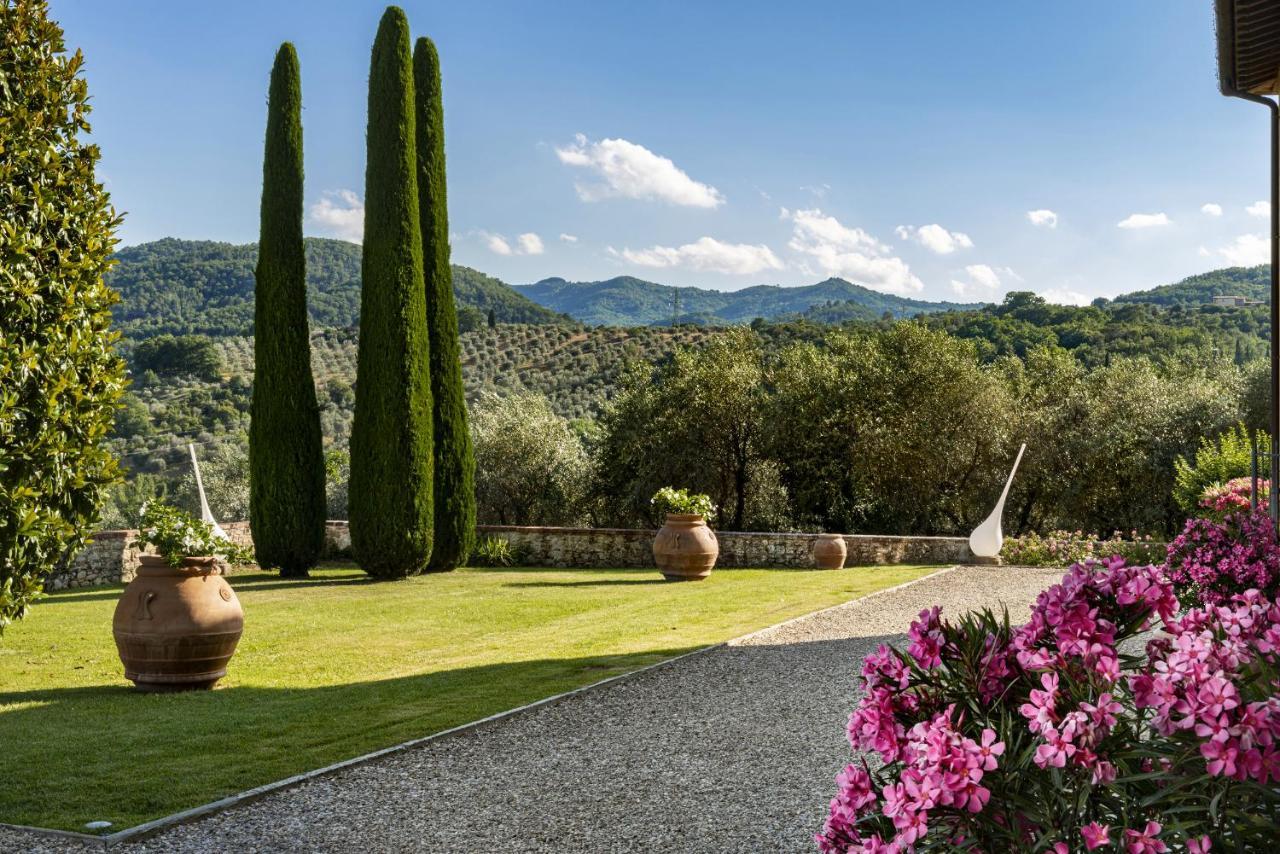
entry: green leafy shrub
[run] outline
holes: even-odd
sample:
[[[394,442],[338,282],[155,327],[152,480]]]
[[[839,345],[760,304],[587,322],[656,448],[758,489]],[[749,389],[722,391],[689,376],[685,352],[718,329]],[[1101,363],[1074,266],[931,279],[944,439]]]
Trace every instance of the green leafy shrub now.
[[[686,489],[676,489],[672,487],[665,487],[658,490],[651,499],[651,503],[659,513],[669,514],[700,515],[709,521],[716,514],[716,507],[711,498],[705,494],[692,494]]]
[[[116,353],[109,310],[118,297],[104,283],[119,220],[94,172],[100,150],[79,138],[90,131],[87,82],[79,75],[85,61],[81,53],[66,54],[61,28],[48,18],[45,0],[8,0],[0,4],[0,211],[0,390],[0,629],[25,614],[52,568],[78,551],[95,524],[106,489],[118,479],[117,463],[104,446],[125,381],[124,365]]]
[[[234,564],[250,563],[254,560],[252,551],[215,536],[212,525],[170,505],[153,500],[144,506],[140,523],[140,532],[135,544],[139,547],[151,546],[170,566],[179,567],[186,557],[216,556]]]
[[[1225,484],[1232,479],[1249,476],[1251,472],[1252,448],[1250,432],[1243,424],[1238,424],[1214,439],[1204,438],[1195,453],[1193,462],[1180,455],[1175,462],[1175,485],[1173,494],[1178,506],[1189,514],[1197,514],[1206,491],[1210,486]],[[1262,477],[1267,475],[1266,455],[1270,452],[1270,438],[1264,431],[1255,434],[1261,459]]]
[[[477,567],[508,567],[516,564],[516,556],[510,545],[505,539],[494,537],[485,537],[476,544],[471,554],[470,565]]]

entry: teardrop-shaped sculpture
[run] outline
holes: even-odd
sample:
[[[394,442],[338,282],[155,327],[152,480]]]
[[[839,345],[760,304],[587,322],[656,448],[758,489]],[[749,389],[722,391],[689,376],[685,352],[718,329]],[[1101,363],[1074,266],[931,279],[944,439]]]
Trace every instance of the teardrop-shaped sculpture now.
[[[1018,453],[998,502],[992,512],[969,536],[969,548],[974,555],[981,558],[994,558],[998,556],[1003,544],[1003,537],[1001,524],[1004,506],[1014,477],[1026,447],[1023,442]]]

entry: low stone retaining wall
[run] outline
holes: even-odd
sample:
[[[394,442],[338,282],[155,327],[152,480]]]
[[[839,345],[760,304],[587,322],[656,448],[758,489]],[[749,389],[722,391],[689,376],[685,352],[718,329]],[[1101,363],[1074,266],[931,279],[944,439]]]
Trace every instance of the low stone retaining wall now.
[[[506,539],[520,565],[577,568],[654,567],[652,548],[654,530],[495,526],[478,526],[478,536]],[[137,530],[99,531],[69,565],[54,573],[44,584],[47,591],[113,584],[132,581],[141,551],[136,546]],[[973,561],[964,537],[912,537],[869,535],[846,535],[847,565],[904,564],[953,564]],[[717,567],[813,568],[812,549],[818,535],[763,532],[717,532],[721,550]],[[325,558],[349,557],[351,544],[347,521],[333,520],[326,523]],[[243,545],[252,545],[249,522],[221,523],[232,540]]]
[[[508,543],[519,565],[591,568],[655,566],[651,547],[655,536],[654,530],[494,526],[478,526],[478,535],[500,538]],[[902,564],[951,564],[972,562],[973,558],[965,537],[918,537],[867,535],[844,535],[848,552],[846,565]],[[814,567],[813,548],[818,534],[759,532],[716,532],[721,550],[716,566],[734,568],[810,568]]]

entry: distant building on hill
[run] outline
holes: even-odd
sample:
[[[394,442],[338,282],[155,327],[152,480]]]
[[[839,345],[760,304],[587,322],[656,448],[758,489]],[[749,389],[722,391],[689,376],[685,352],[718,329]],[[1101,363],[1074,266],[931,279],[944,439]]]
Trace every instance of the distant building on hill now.
[[[1216,306],[1233,307],[1241,307],[1255,305],[1261,305],[1262,301],[1252,299],[1238,295],[1218,295],[1212,297],[1212,304]]]

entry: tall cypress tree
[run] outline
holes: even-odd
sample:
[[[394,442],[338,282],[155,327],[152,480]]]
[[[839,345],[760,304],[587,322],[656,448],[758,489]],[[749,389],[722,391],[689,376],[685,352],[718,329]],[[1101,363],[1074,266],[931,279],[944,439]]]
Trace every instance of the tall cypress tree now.
[[[466,561],[474,542],[476,514],[474,479],[475,464],[468,425],[450,261],[440,65],[435,44],[424,36],[415,43],[414,62],[419,203],[424,262],[427,321],[431,341],[430,370],[434,412],[434,544],[429,568],[433,571],[450,571]]]
[[[299,62],[293,44],[283,43],[276,56],[270,80],[261,208],[259,255],[255,273],[255,362],[250,431],[250,522],[257,560],[263,567],[279,567],[283,577],[306,577],[323,547],[325,522],[325,475],[320,420],[311,367],[303,237],[303,151]]]
[[[389,7],[382,18],[372,51],[369,88],[362,285],[355,414],[350,442],[349,520],[353,551],[363,570],[376,577],[391,578],[416,574],[426,567],[432,548],[433,500],[432,404],[417,179],[414,90],[408,21],[399,7]]]

